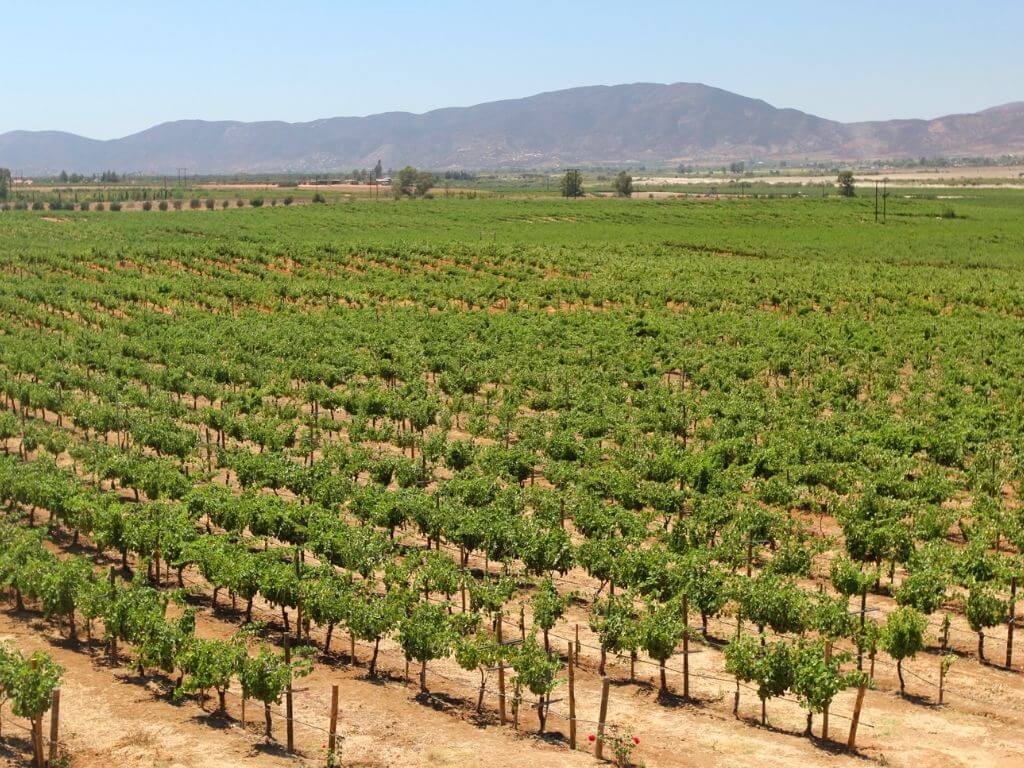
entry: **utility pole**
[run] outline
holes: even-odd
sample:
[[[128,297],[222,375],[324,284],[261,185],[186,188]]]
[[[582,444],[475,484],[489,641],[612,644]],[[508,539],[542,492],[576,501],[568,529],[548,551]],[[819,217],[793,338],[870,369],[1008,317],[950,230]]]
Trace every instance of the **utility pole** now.
[[[887,190],[887,182],[888,180],[887,177],[883,180],[883,224],[887,223],[887,199],[888,195]]]

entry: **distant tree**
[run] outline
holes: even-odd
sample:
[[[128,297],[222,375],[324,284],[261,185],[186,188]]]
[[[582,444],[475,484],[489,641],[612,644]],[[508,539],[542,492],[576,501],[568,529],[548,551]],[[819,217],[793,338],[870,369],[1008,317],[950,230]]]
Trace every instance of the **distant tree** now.
[[[743,174],[745,171],[745,163],[742,161],[738,161],[736,162],[732,162],[729,167],[729,171],[734,174]]]
[[[69,177],[66,171],[62,170],[58,178],[61,183],[68,183]]]
[[[617,196],[622,197],[631,197],[633,190],[633,177],[624,171],[620,171],[614,181],[614,189]]]
[[[373,170],[374,180],[382,178],[383,174],[383,168],[382,163],[379,158]]]
[[[11,184],[11,173],[9,169],[5,168],[0,168],[0,200],[6,200],[9,196]]]
[[[561,193],[563,197],[567,197],[574,198],[583,196],[584,192],[581,173],[576,169],[567,171],[562,180],[561,185]]]
[[[399,173],[394,186],[395,197],[408,196],[423,196],[433,188],[435,181],[434,175],[428,172],[418,170],[410,166],[406,166]]]
[[[854,176],[852,171],[841,171],[837,177],[837,182],[841,195],[845,197],[854,197],[855,195]]]

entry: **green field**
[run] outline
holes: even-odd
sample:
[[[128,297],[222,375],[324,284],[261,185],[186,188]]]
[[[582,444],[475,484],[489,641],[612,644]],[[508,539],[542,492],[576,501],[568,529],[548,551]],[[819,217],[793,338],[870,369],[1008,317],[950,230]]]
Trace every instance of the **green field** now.
[[[1021,193],[993,190],[893,191],[886,225],[874,222],[874,198],[689,200],[429,199],[196,212],[0,212],[0,439],[0,494],[9,514],[0,531],[0,585],[22,589],[50,615],[109,620],[121,599],[145,616],[120,635],[145,666],[190,677],[197,652],[185,623],[165,617],[155,590],[178,582],[160,574],[160,560],[224,592],[295,612],[313,621],[302,640],[321,644],[328,625],[397,644],[415,661],[457,669],[470,642],[485,648],[496,615],[516,620],[525,604],[526,628],[569,635],[568,609],[605,650],[676,665],[685,622],[717,639],[714,664],[755,686],[764,683],[766,653],[791,672],[781,690],[817,714],[837,691],[858,686],[856,652],[902,660],[893,634],[926,620],[934,637],[947,614],[965,633],[1005,626],[1021,565],[1024,517],[1017,501],[1024,475],[1024,224]],[[64,562],[27,533],[26,521],[49,514],[57,550],[76,532],[91,546],[69,584],[39,578]],[[505,656],[533,702],[560,673],[536,636]],[[117,553],[154,583],[98,599],[94,570],[101,552]],[[977,654],[970,635],[955,639],[964,655]],[[857,616],[869,591],[877,612]],[[759,630],[785,647],[757,645]],[[738,615],[747,641],[733,639]]]

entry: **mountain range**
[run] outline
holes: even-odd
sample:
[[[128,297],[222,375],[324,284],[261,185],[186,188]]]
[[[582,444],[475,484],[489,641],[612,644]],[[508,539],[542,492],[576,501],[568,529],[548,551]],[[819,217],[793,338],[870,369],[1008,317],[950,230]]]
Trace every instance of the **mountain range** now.
[[[52,175],[64,170],[86,174],[108,170],[164,175],[186,167],[191,174],[222,174],[283,172],[316,173],[372,166],[380,159],[386,168],[409,164],[434,169],[530,169],[574,166],[667,165],[741,160],[790,161],[856,161],[926,156],[993,156],[1024,153],[1024,102],[1017,102],[970,114],[959,114],[931,119],[841,123],[704,85],[639,83],[625,85],[584,87],[465,107],[440,109],[421,114],[392,112],[362,117],[338,117],[303,123],[182,120],[165,123],[133,135],[111,140],[95,140],[59,131],[14,131],[0,135],[0,165],[26,176]]]

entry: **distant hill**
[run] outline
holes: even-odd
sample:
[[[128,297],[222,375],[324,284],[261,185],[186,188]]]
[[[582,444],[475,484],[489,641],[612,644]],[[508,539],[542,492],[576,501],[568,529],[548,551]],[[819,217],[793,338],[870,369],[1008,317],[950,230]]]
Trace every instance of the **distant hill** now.
[[[953,115],[930,120],[899,120],[843,124],[701,84],[641,84],[584,87],[461,108],[440,109],[419,115],[401,112],[326,119],[305,123],[176,121],[116,140],[100,141],[60,132],[10,132],[0,136],[0,164],[28,175],[111,170],[160,174],[187,167],[191,173],[294,172],[308,173],[371,166],[380,158],[386,167],[413,165],[435,169],[457,168],[486,169],[637,164],[655,166],[673,163],[742,160],[859,160],[902,157],[1024,154],[1024,101],[973,114]]]

